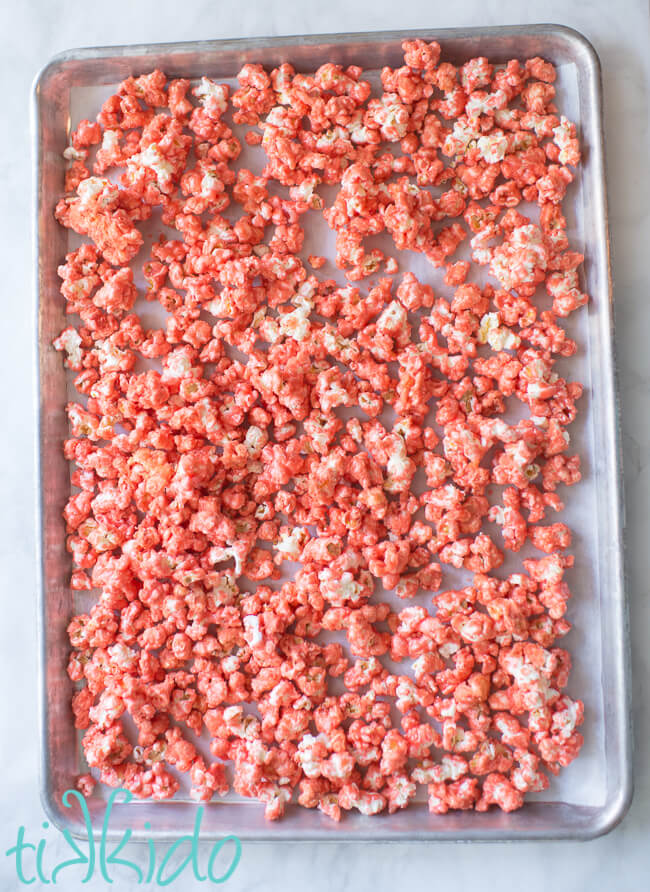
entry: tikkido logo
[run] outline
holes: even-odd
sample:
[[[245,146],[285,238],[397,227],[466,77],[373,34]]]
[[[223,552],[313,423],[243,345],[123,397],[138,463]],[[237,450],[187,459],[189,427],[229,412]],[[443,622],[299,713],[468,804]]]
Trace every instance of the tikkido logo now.
[[[222,884],[231,877],[240,861],[242,847],[240,839],[234,835],[226,835],[213,845],[203,873],[199,864],[199,838],[204,806],[197,807],[193,834],[180,837],[170,846],[159,864],[153,839],[145,840],[147,848],[146,868],[126,858],[118,857],[131,838],[133,832],[128,828],[111,851],[107,836],[111,812],[116,799],[121,794],[125,795],[122,804],[128,803],[133,797],[129,791],[120,788],[113,791],[108,799],[99,842],[94,839],[91,819],[84,797],[75,790],[66,790],[62,798],[63,806],[72,808],[71,796],[77,800],[83,814],[87,839],[75,840],[67,827],[61,833],[76,856],[50,867],[51,873],[48,879],[44,865],[46,839],[41,839],[36,845],[25,840],[25,826],[19,826],[16,844],[6,851],[7,857],[14,855],[17,878],[21,884],[30,885],[38,880],[43,884],[56,884],[62,871],[75,866],[86,867],[86,872],[80,882],[87,883],[98,873],[108,884],[115,882],[109,868],[118,866],[123,877],[125,867],[136,874],[138,884],[154,884],[161,887],[169,885],[180,877],[190,866],[195,879],[201,882],[208,881],[214,884]],[[180,863],[171,868],[170,863],[180,848],[189,842],[190,851]],[[225,871],[218,875],[218,862],[226,861],[230,855],[230,860]],[[150,822],[144,822],[144,829],[151,830]],[[42,826],[46,829],[50,826],[46,820]],[[220,857],[223,848],[225,854]]]

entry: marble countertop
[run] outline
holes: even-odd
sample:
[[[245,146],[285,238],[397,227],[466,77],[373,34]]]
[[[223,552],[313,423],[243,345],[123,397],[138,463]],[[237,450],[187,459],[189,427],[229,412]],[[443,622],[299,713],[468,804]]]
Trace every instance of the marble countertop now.
[[[649,886],[650,862],[650,655],[650,348],[650,301],[646,263],[650,242],[649,106],[650,96],[650,40],[648,0],[527,0],[456,0],[454,4],[421,0],[366,0],[293,3],[289,0],[250,0],[235,7],[217,0],[114,0],[109,4],[88,0],[82,5],[73,0],[21,0],[0,4],[0,82],[3,86],[0,153],[0,255],[3,272],[4,346],[0,360],[0,398],[5,425],[0,442],[0,577],[3,589],[4,619],[0,627],[0,681],[4,711],[0,727],[0,762],[4,767],[0,795],[0,889],[19,889],[13,859],[4,854],[15,842],[19,824],[46,841],[45,864],[62,861],[67,847],[56,830],[41,827],[44,817],[39,800],[35,612],[32,311],[31,274],[31,162],[28,115],[30,86],[36,71],[56,52],[75,46],[342,31],[556,22],[580,29],[596,47],[603,65],[607,156],[627,509],[626,547],[631,617],[635,740],[635,797],[628,815],[610,835],[589,843],[470,845],[346,845],[244,846],[242,860],[226,887],[239,890],[372,890],[429,886],[463,889],[505,883],[537,892],[545,889],[635,892]],[[85,886],[67,873],[64,889],[108,889],[99,875]],[[171,888],[207,888],[186,875]],[[145,887],[127,880],[116,883],[120,891]]]

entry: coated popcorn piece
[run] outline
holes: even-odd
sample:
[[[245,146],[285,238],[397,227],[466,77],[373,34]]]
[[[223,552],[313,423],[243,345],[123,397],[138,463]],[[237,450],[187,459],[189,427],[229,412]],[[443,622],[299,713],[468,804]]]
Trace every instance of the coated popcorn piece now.
[[[549,294],[553,299],[553,311],[557,316],[565,317],[588,302],[588,296],[580,291],[578,285],[578,276],[576,270],[572,269],[565,272],[555,272],[550,274],[546,281],[546,288]]]
[[[514,290],[522,296],[531,296],[539,282],[544,281],[546,270],[548,266],[548,250],[544,243],[542,230],[533,224],[516,227],[493,252],[490,264],[490,271],[506,290]]]
[[[505,775],[495,772],[488,775],[483,782],[480,799],[476,802],[475,807],[477,811],[486,811],[491,804],[496,804],[505,812],[516,810],[522,806],[524,801],[523,795]]]
[[[359,66],[325,63],[313,75],[246,64],[234,90],[209,78],[170,80],[160,71],[126,79],[93,121],[81,121],[64,153],[66,193],[54,212],[61,223],[87,239],[59,268],[67,323],[54,343],[80,394],[66,405],[71,434],[64,446],[74,488],[63,513],[72,568],[71,588],[88,592],[94,606],[69,621],[72,711],[91,773],[78,778],[78,789],[90,796],[96,780],[156,799],[174,797],[185,774],[190,797],[199,803],[234,792],[262,802],[269,821],[300,805],[341,821],[353,809],[366,816],[398,811],[424,796],[433,814],[455,809],[520,808],[527,792],[540,792],[580,751],[584,705],[566,694],[571,658],[555,642],[567,633],[572,530],[550,513],[563,511],[563,488],[580,480],[580,457],[567,453],[582,386],[559,376],[555,361],[578,350],[561,321],[586,303],[561,206],[581,161],[576,129],[555,107],[554,67],[538,58],[496,66],[482,56],[457,67],[443,60],[437,42],[404,41],[404,65],[381,70],[381,87],[374,92]],[[321,212],[336,238],[336,258],[311,252],[310,221]],[[394,253],[416,251],[443,274],[420,281]],[[536,549],[518,572],[497,576],[507,550]],[[239,162],[245,146],[259,146],[267,160],[249,170]],[[147,326],[142,297],[167,315],[160,328]],[[459,589],[446,589],[449,566],[473,576]],[[141,258],[144,222],[164,231]],[[348,284],[319,276],[328,259],[335,262]],[[544,310],[535,299],[543,282],[552,305]],[[470,261],[453,258],[467,237]],[[210,755],[199,751],[201,734],[209,739]],[[230,121],[248,128],[235,137]]]
[[[559,163],[563,165],[568,164],[575,167],[580,163],[581,157],[579,143],[576,133],[576,126],[565,117],[561,116],[559,123],[553,130],[553,141],[560,151],[558,158]]]
[[[144,240],[127,211],[119,205],[119,189],[107,180],[95,177],[88,177],[80,182],[77,187],[77,197],[70,199],[61,199],[56,208],[56,219],[65,226],[91,238],[108,262],[117,265],[126,264],[137,254]]]

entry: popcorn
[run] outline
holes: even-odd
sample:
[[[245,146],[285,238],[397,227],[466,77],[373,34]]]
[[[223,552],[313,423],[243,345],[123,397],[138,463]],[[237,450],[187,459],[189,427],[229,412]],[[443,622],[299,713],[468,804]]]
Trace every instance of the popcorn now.
[[[66,407],[71,431],[63,452],[73,464],[73,490],[63,513],[74,589],[99,591],[89,612],[70,618],[68,675],[78,685],[71,706],[91,773],[76,782],[86,796],[98,780],[144,797],[169,798],[180,789],[176,774],[187,774],[190,797],[201,802],[234,792],[263,802],[267,820],[280,819],[292,798],[339,821],[342,809],[369,815],[406,808],[425,784],[429,810],[518,808],[580,752],[584,705],[565,694],[571,658],[554,643],[567,632],[571,529],[545,516],[564,507],[556,488],[580,480],[580,457],[566,454],[582,386],[558,376],[554,363],[576,351],[560,320],[586,303],[577,272],[583,256],[570,250],[561,204],[581,155],[575,125],[554,113],[554,67],[540,58],[495,67],[483,56],[457,67],[441,60],[437,42],[404,41],[404,66],[383,69],[377,96],[357,66],[322,65],[314,74],[298,74],[287,62],[272,71],[247,63],[234,92],[204,76],[195,86],[157,71],[124,81],[93,122],[82,121],[66,149],[66,194],[54,212],[61,224],[88,238],[59,268],[65,311],[75,318],[54,341],[80,395]],[[336,257],[301,253],[312,214],[321,212],[336,237]],[[416,251],[445,276],[433,285],[416,277],[388,251]],[[266,165],[256,174],[237,162],[243,147],[228,123],[231,109],[248,145],[262,145]],[[525,546],[540,552],[507,577],[493,575],[506,555]],[[168,316],[163,327],[146,329],[143,300],[158,301]],[[166,229],[145,251],[141,225],[155,213]],[[461,589],[443,589],[448,565],[474,574]],[[328,259],[334,262],[348,283],[316,277]],[[377,580],[399,599],[397,609],[375,597]],[[534,293],[543,282],[553,306],[540,312]],[[538,221],[516,210],[523,200],[539,207]],[[191,743],[207,729],[211,758]],[[472,264],[483,265],[491,281],[479,287]],[[469,236],[472,262],[453,257]],[[148,288],[142,296],[136,284],[139,263]]]

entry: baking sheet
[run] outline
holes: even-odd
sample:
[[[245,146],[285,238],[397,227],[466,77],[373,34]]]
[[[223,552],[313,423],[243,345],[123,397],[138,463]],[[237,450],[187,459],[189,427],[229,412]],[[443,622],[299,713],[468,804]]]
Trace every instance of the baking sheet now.
[[[602,468],[594,425],[602,425],[602,413],[594,412],[592,370],[599,362],[600,335],[594,338],[594,324],[609,312],[607,283],[599,279],[600,289],[591,289],[592,302],[587,310],[578,311],[563,323],[580,348],[570,360],[557,362],[558,372],[585,385],[577,420],[570,428],[571,450],[581,455],[583,475],[582,483],[560,493],[566,500],[566,510],[557,518],[566,521],[574,532],[575,567],[565,575],[573,594],[567,614],[575,629],[557,645],[567,648],[575,661],[566,693],[585,701],[584,746],[579,758],[552,780],[549,790],[526,799],[584,807],[588,810],[603,807],[608,797],[608,766],[605,739],[605,705],[601,659],[603,648],[601,621],[602,593],[598,571],[603,535],[597,524],[603,489]],[[572,249],[587,253],[587,278],[590,265],[604,246],[592,243],[585,249],[585,208],[593,205],[586,199],[584,171],[581,167],[563,205]],[[581,103],[584,110],[586,84],[581,66],[571,62],[558,66],[558,110],[579,124]],[[320,213],[309,212],[301,222],[306,232],[303,258],[310,253],[325,254],[330,260],[317,276],[345,280],[332,263],[334,238]],[[116,84],[98,87],[74,86],[70,92],[70,120],[73,126],[83,117],[93,118]],[[449,297],[453,291],[443,284],[444,269],[435,271],[422,255],[399,252],[400,273],[410,269],[419,279],[432,285],[436,293]],[[162,228],[154,221],[142,228],[146,241],[134,265],[137,285],[144,286],[140,270],[148,246]],[[264,153],[243,143],[244,150],[237,164],[259,172],[264,164]],[[471,581],[471,574],[443,565],[443,589],[459,587]],[[537,553],[528,545],[517,555],[506,553],[507,559],[497,576],[520,569],[522,559]],[[158,305],[143,301],[136,307],[149,325],[158,325],[165,314]],[[398,601],[393,594],[378,591],[374,600],[386,600],[398,609],[414,603],[430,607],[430,597],[422,594],[407,602]],[[216,69],[208,63],[200,70],[222,82],[235,83],[234,79],[219,77]],[[93,598],[82,592],[75,607],[84,611]],[[329,204],[337,187],[318,188]],[[390,239],[380,236],[375,242],[389,254]],[[184,777],[177,799],[187,801],[187,786]],[[452,259],[463,259],[470,254],[465,243]],[[81,240],[73,233],[68,234],[68,248],[76,247]],[[542,309],[550,302],[543,294],[535,297]],[[402,819],[404,828],[410,824],[406,811],[392,818]],[[377,83],[379,74],[365,71],[363,76]],[[142,73],[154,66],[141,64],[133,73]],[[83,756],[77,747],[79,770],[83,770]],[[285,575],[291,574],[291,565],[284,564]],[[234,128],[241,139],[245,128]],[[482,278],[472,269],[472,281]],[[99,786],[96,797],[107,795]],[[460,829],[455,837],[468,838]],[[358,284],[365,290],[370,279]],[[207,752],[207,739],[199,748]],[[153,813],[163,805],[154,802]],[[587,159],[592,148],[586,141]],[[446,50],[442,33],[443,59]],[[404,673],[406,661],[398,666]]]

